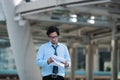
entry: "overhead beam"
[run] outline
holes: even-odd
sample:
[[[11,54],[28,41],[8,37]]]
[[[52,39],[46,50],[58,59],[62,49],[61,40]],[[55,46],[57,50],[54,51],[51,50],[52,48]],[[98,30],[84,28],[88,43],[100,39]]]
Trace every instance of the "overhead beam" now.
[[[50,15],[42,15],[38,14],[40,15],[30,15],[23,17],[26,19],[31,20],[42,21],[51,22],[60,23],[64,24],[62,23],[66,24],[77,25],[82,27],[87,26],[93,27],[104,28],[106,27],[111,28],[111,23],[108,23],[110,22],[103,24],[105,23],[101,24],[103,23],[97,24],[99,23],[95,24],[91,24],[86,22],[78,21],[80,22],[72,22],[68,20],[70,19],[65,19],[65,17],[58,16],[59,19],[51,19],[52,16]]]
[[[16,13],[23,13],[32,12],[40,10],[43,10],[44,8],[44,10],[56,7],[57,6],[65,4],[78,3],[82,2],[83,1],[85,0],[64,0],[64,4],[63,2],[59,2],[56,0],[38,0],[33,2],[32,1],[30,2],[25,3],[27,2],[25,2],[20,4],[16,9]]]
[[[82,5],[81,6],[85,5],[98,4],[112,1],[110,0],[91,0],[93,1],[89,0],[65,0],[60,2],[56,0],[37,0],[37,1],[25,3],[21,3],[20,5],[16,7],[16,13],[19,14],[34,14],[47,11],[49,10],[53,10],[57,8],[60,8],[61,6],[64,7],[65,6],[66,7],[71,7],[76,6],[80,5],[78,6]]]
[[[112,35],[111,32],[110,32],[103,34],[92,37],[94,38],[91,39],[95,41],[105,39],[109,38],[110,39]],[[117,34],[116,32],[115,37],[117,37],[119,41],[120,32],[118,33]]]
[[[69,5],[66,7],[71,7],[80,6],[91,5],[95,4],[99,4],[111,2],[111,0],[85,0],[87,1],[81,4],[77,4]]]
[[[117,13],[120,13],[120,9],[112,8],[107,7],[106,9],[106,7],[102,7],[90,6],[78,6],[74,7],[68,7],[67,9],[71,11],[72,13],[76,12],[74,13],[86,13],[96,15],[106,16],[111,17],[111,15],[114,17],[120,18],[120,15]]]
[[[120,0],[112,0],[112,2],[119,3],[120,3]]]

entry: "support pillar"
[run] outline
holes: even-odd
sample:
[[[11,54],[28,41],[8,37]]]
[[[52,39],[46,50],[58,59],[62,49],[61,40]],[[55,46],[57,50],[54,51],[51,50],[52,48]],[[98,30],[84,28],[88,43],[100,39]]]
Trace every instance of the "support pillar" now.
[[[94,66],[93,71],[98,71],[99,69],[99,58],[98,49],[98,45],[96,44],[95,43],[93,48],[94,50],[94,56],[93,54],[94,58],[94,62],[92,63],[96,63],[92,66]]]
[[[2,6],[5,14],[7,26],[8,35],[10,40],[11,47],[15,58],[15,62],[16,64],[17,70],[20,80],[42,80],[40,75],[39,68],[35,65],[35,61],[36,53],[35,51],[33,42],[32,37],[30,31],[30,27],[27,21],[26,24],[23,26],[18,25],[18,21],[17,23],[14,19],[15,15],[15,7],[13,3],[13,0],[1,0]]]
[[[93,63],[94,59],[94,55],[93,46],[90,40],[88,40],[88,45],[86,47],[86,80],[94,80],[93,75],[93,69],[94,61]],[[88,37],[87,39],[89,39]]]
[[[112,48],[111,55],[112,69],[112,75],[111,80],[117,80],[118,74],[118,66],[117,68],[118,64],[118,62],[117,58],[118,60],[117,53],[117,41],[118,43],[116,36],[115,38],[116,28],[117,27],[113,26],[112,33],[111,47]]]
[[[71,67],[70,76],[70,80],[75,80],[75,57],[76,49],[72,47],[71,50]]]

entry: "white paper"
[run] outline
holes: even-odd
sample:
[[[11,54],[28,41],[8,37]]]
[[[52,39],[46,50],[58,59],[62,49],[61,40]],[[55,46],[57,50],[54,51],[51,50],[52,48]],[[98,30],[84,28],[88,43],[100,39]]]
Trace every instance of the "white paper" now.
[[[51,64],[51,65],[64,67],[64,64],[63,64],[65,61],[65,59],[54,55],[51,57],[54,62],[52,63]],[[62,62],[63,62],[63,63],[62,64]]]
[[[58,62],[65,62],[66,60],[64,58],[56,56],[57,55],[53,55],[52,58],[53,59]]]

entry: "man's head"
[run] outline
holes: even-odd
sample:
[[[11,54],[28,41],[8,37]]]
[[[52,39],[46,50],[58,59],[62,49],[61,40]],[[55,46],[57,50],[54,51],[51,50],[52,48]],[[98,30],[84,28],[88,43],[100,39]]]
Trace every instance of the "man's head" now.
[[[60,35],[59,30],[58,28],[54,26],[50,26],[47,30],[47,33],[46,33],[48,36],[50,40],[53,44],[57,44],[58,40],[58,36]]]

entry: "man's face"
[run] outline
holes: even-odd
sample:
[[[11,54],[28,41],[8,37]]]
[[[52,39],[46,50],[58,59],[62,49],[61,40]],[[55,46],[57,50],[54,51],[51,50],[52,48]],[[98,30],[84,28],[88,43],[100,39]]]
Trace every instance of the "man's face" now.
[[[49,34],[49,38],[50,40],[53,44],[57,44],[58,40],[58,36],[56,32],[52,32],[54,33]]]

